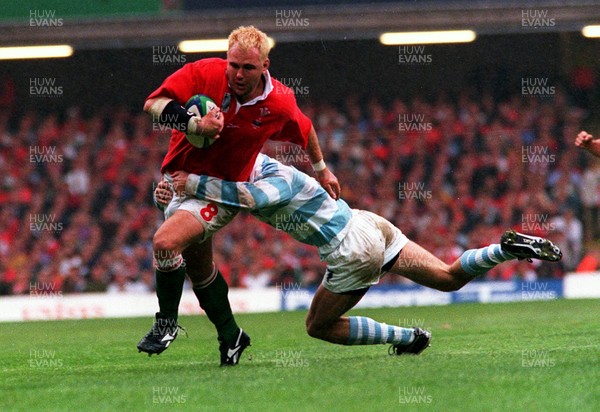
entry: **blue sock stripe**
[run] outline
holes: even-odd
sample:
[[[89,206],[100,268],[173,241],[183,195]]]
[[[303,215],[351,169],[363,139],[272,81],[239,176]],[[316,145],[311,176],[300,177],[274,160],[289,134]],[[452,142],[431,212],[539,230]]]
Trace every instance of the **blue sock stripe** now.
[[[493,244],[486,247],[478,249],[471,249],[466,251],[461,255],[460,260],[461,267],[471,276],[480,276],[498,264],[504,262],[510,258],[501,250],[501,246],[498,244]],[[478,253],[481,253],[481,258],[478,257]]]
[[[461,259],[461,265],[466,272],[472,276],[476,276],[480,274],[480,271],[475,259],[476,255],[477,249],[472,249],[465,251]]]
[[[382,336],[382,325],[378,322],[374,322],[374,336],[371,342],[372,343],[377,343],[381,342]]]
[[[477,266],[476,259],[476,250],[471,250],[467,258],[467,262],[470,269],[471,267],[471,270],[476,271]]]
[[[364,317],[360,317],[360,319],[362,327],[362,335],[361,344],[365,344],[368,342],[369,334],[369,325],[368,318]]]
[[[493,245],[495,246],[494,251],[494,255],[498,260],[500,262],[505,262],[505,261],[514,259],[514,257],[508,253],[505,252],[501,249],[501,245],[497,244],[499,245]]]
[[[374,332],[373,327],[374,329],[374,326],[371,320],[367,318],[366,320],[367,328],[364,334],[365,336],[364,343],[367,344],[371,344],[372,342],[372,336]]]
[[[349,317],[350,328],[350,332],[347,345],[360,345],[381,344],[390,343],[395,344],[399,343],[403,344],[407,344],[413,335],[413,328],[406,328],[380,323],[368,317],[357,316]]]
[[[386,342],[384,343],[392,343],[395,337],[395,327],[391,325],[389,325],[387,326],[388,330],[388,337]]]
[[[412,336],[413,330],[414,329],[402,328],[402,342],[400,343],[407,344]]]
[[[350,327],[350,335],[348,340],[348,344],[354,344],[356,341],[358,337],[358,322],[356,317],[349,317]]]
[[[500,246],[501,245],[491,245],[490,248],[494,257],[497,261],[498,262],[502,262],[506,260],[501,251]]]
[[[483,249],[482,258],[486,265],[487,265],[490,267],[492,267],[496,265],[496,262],[495,262],[491,259],[489,255],[490,247],[487,247]],[[494,252],[492,248],[492,253],[494,253]]]
[[[472,274],[468,266],[468,255],[469,251],[464,251],[460,258],[461,267],[467,272],[467,273]]]

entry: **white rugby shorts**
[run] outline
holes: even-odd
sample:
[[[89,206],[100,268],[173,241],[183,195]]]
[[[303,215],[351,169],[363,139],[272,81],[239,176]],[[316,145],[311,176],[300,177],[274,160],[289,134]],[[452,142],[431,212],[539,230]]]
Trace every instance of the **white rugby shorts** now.
[[[203,242],[219,230],[228,224],[238,213],[238,209],[228,207],[204,200],[200,200],[193,196],[185,194],[181,195],[174,193],[171,201],[164,211],[166,220],[178,210],[183,210],[192,214],[200,223],[203,227],[204,231],[199,243]],[[164,177],[166,181],[171,182],[170,176],[166,174]]]
[[[377,284],[385,272],[382,272],[382,267],[394,258],[408,242],[408,238],[397,228],[385,219],[371,212],[353,209],[353,215],[349,223],[350,227],[346,236],[337,248],[323,259],[328,264],[322,284],[328,290],[334,293],[343,293],[365,288]]]

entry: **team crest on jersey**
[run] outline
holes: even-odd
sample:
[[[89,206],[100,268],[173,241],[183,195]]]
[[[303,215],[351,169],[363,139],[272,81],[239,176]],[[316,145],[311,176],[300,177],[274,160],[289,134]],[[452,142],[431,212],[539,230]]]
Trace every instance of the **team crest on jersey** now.
[[[262,118],[271,114],[269,108],[267,107],[260,107],[259,110],[260,110],[259,117],[253,121],[252,120],[252,124],[255,129],[261,127],[263,123]]]

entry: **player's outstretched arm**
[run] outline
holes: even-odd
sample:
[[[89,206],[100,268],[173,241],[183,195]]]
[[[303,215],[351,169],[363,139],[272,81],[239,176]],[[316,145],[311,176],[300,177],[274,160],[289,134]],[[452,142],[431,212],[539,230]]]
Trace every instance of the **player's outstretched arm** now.
[[[581,131],[577,136],[575,140],[575,145],[589,151],[591,153],[596,156],[600,157],[600,139],[594,139],[593,136],[585,131]]]
[[[339,199],[341,191],[341,188],[337,178],[327,167],[323,159],[323,156],[315,129],[312,126],[308,137],[308,142],[306,151],[312,164],[313,170],[315,171],[317,180],[333,199]]]
[[[177,171],[171,175],[173,179],[173,187],[176,192],[183,192],[193,195],[201,200],[207,200],[221,205],[249,210],[251,211],[275,206],[290,200],[292,196],[290,184],[282,175],[271,175],[252,183],[246,182],[232,182],[209,176],[192,174],[182,171]]]

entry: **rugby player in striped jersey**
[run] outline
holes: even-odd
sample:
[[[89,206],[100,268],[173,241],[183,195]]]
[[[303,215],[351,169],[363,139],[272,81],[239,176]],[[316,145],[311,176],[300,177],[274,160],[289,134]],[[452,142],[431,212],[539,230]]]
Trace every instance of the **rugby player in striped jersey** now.
[[[285,165],[263,154],[259,154],[248,182],[231,182],[212,177],[195,175],[180,171],[172,173],[172,183],[160,185],[157,191],[168,192],[170,186],[176,193],[184,193],[232,210],[245,209],[262,221],[274,227],[285,231],[298,241],[318,247],[321,259],[327,263],[325,276],[313,299],[306,321],[307,332],[310,336],[342,345],[390,344],[390,352],[399,355],[404,353],[419,354],[430,345],[431,334],[426,330],[388,325],[363,316],[344,316],[346,312],[356,305],[372,285],[377,284],[383,275],[390,273],[403,276],[419,284],[443,291],[455,291],[500,263],[515,259],[539,259],[554,262],[562,258],[561,250],[547,239],[527,235],[508,230],[503,234],[500,243],[466,251],[452,264],[448,265],[409,239],[397,228],[384,218],[367,211],[351,209],[344,200],[332,198],[314,179],[290,166]],[[299,224],[281,226],[280,222],[294,222]],[[161,196],[168,201],[169,195],[161,192]]]

